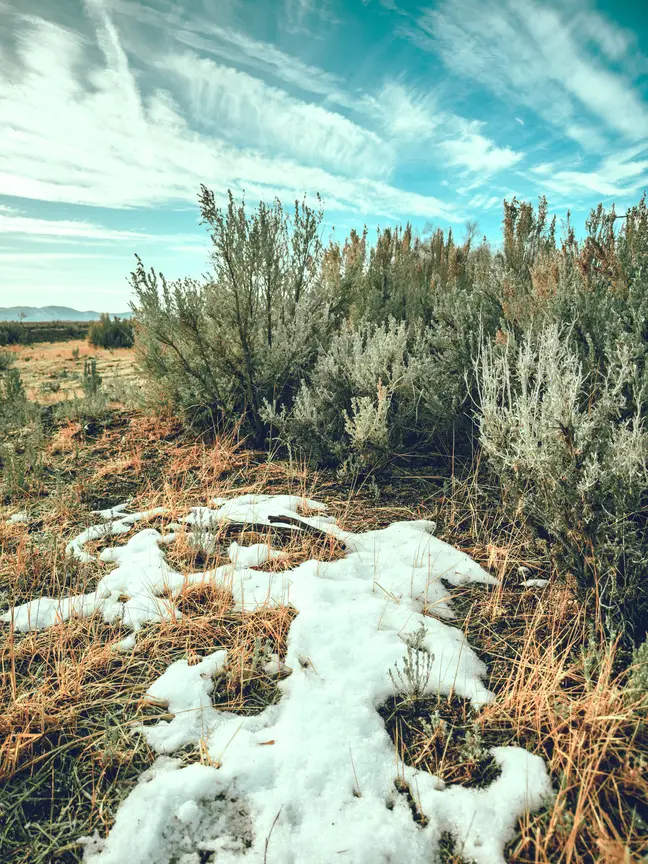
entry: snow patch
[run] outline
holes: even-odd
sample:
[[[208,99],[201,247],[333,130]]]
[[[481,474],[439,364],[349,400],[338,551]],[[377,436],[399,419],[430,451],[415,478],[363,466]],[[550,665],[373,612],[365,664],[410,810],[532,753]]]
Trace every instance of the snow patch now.
[[[395,523],[386,528],[359,534],[343,531],[318,502],[291,496],[247,495],[192,510],[183,522],[203,540],[225,523],[281,525],[295,532],[313,528],[339,540],[347,551],[344,559],[325,562],[311,560],[277,574],[252,569],[282,553],[262,544],[229,547],[230,563],[203,573],[182,574],[169,567],[163,548],[175,539],[149,527],[139,531],[125,545],[102,550],[100,560],[118,565],[100,581],[94,594],[63,598],[38,598],[1,616],[20,631],[50,626],[68,617],[100,612],[106,621],[118,621],[133,631],[115,647],[132,651],[137,631],[146,622],[180,617],[174,599],[186,584],[204,581],[230,590],[238,608],[248,610],[288,601],[299,611],[288,633],[286,657],[266,660],[262,671],[275,679],[282,699],[254,717],[217,710],[211,699],[228,654],[220,648],[190,666],[187,660],[177,660],[148,688],[149,698],[166,705],[173,718],[138,728],[153,749],[162,756],[121,805],[108,838],[86,838],[85,860],[91,864],[196,862],[212,851],[219,862],[262,861],[268,844],[268,860],[289,864],[345,860],[358,864],[392,860],[422,864],[436,859],[441,833],[451,831],[464,855],[481,864],[504,862],[502,850],[522,812],[539,807],[552,790],[544,761],[518,748],[493,748],[502,773],[486,790],[447,786],[438,778],[399,763],[378,709],[394,692],[387,672],[403,660],[408,636],[425,627],[420,649],[429,653],[428,694],[457,694],[479,707],[495,698],[482,682],[487,671],[460,630],[446,622],[452,619],[451,587],[471,582],[497,586],[498,582],[469,557],[433,536],[435,525],[425,520]],[[124,532],[147,514],[125,515],[114,507],[102,524],[88,529],[70,543],[71,554],[86,555],[86,541]],[[407,797],[395,793],[395,779],[404,777],[426,821],[424,827],[414,822]],[[186,746],[197,748],[210,764],[182,766],[180,759],[168,758]]]
[[[28,515],[24,513],[16,513],[11,516],[6,520],[6,524],[10,525],[22,523],[28,523]]]
[[[534,587],[543,588],[549,584],[549,580],[545,579],[537,578],[527,579],[522,583],[523,587],[529,588]]]

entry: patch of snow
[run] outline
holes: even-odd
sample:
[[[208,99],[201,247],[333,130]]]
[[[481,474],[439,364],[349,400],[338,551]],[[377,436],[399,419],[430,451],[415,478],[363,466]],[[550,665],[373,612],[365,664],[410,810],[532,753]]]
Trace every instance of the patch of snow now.
[[[105,841],[97,836],[85,839],[85,861],[106,864],[124,864],[128,862],[145,862],[149,864],[193,864],[199,860],[196,850],[217,852],[219,862],[228,860],[227,855],[242,855],[245,851],[245,838],[250,832],[249,821],[236,799],[228,799],[223,796],[223,785],[218,771],[213,767],[195,764],[180,769],[180,760],[157,761],[130,793],[127,806],[122,805],[118,812],[119,830],[112,832]]]
[[[522,583],[523,587],[529,588],[534,587],[542,588],[549,584],[549,580],[546,579],[536,578],[526,580]]]
[[[110,508],[92,511],[93,515],[97,515],[103,519],[115,519],[126,510],[128,506],[128,501]]]
[[[85,563],[95,562],[95,557],[86,551],[83,547],[89,541],[102,539],[107,536],[127,533],[136,522],[148,517],[169,512],[167,508],[161,507],[132,514],[121,515],[125,505],[119,505],[110,511],[97,511],[106,521],[102,524],[91,526],[75,537],[66,547],[66,553],[70,554]],[[107,514],[113,511],[119,515],[115,519]]]
[[[124,652],[130,652],[135,647],[136,643],[136,636],[132,633],[122,639],[113,646],[115,651]]]
[[[228,552],[230,560],[234,565],[235,569],[243,569],[261,566],[273,559],[280,558],[282,554],[280,550],[272,550],[269,545],[258,543],[247,546],[241,546],[235,541],[230,546]]]
[[[6,520],[6,524],[10,525],[22,523],[28,523],[28,515],[24,513],[16,513],[11,516]]]
[[[146,622],[180,617],[173,600],[185,584],[205,581],[229,589],[238,608],[248,610],[289,601],[299,612],[289,630],[285,660],[274,655],[262,669],[276,680],[282,699],[255,717],[218,710],[211,702],[216,679],[227,661],[227,652],[219,648],[192,666],[178,659],[149,687],[148,696],[166,705],[173,718],[138,728],[155,752],[169,756],[188,746],[199,748],[211,764],[183,766],[174,758],[156,763],[121,805],[108,839],[86,838],[85,860],[91,864],[195,862],[201,853],[216,852],[218,862],[262,861],[268,841],[268,859],[285,864],[347,860],[356,864],[393,860],[421,864],[435,859],[442,832],[451,831],[466,856],[481,864],[503,862],[502,850],[522,812],[539,807],[552,790],[543,760],[517,748],[494,748],[492,752],[503,772],[486,790],[445,787],[440,779],[398,763],[392,742],[376,709],[394,693],[388,672],[407,653],[406,638],[424,626],[422,649],[428,653],[430,675],[423,687],[428,694],[457,694],[479,707],[495,698],[482,681],[487,671],[460,630],[441,620],[453,618],[449,586],[475,582],[493,586],[499,583],[468,556],[433,536],[434,524],[423,520],[395,523],[384,529],[357,534],[345,531],[322,512],[324,506],[295,496],[242,496],[210,508],[196,508],[184,519],[196,531],[210,531],[224,522],[286,525],[297,532],[307,525],[338,539],[346,547],[346,558],[330,562],[308,561],[278,574],[251,569],[278,552],[263,544],[230,546],[230,564],[203,573],[181,574],[170,567],[162,550],[174,537],[145,527],[121,547],[103,549],[99,559],[117,563],[117,568],[102,578],[93,594],[61,599],[39,598],[2,616],[22,630],[49,626],[70,616],[101,612],[107,621],[118,620],[135,631],[122,650],[132,650],[135,632]],[[87,539],[121,533],[147,514],[120,515],[82,533],[71,545],[80,554]],[[396,777],[404,777],[427,822],[424,828],[414,822],[407,797],[394,789]],[[304,503],[315,515],[299,515]]]

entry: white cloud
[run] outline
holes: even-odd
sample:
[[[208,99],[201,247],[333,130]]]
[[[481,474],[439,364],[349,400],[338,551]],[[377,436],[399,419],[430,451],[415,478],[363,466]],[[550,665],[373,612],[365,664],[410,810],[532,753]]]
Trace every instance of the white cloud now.
[[[301,59],[283,51],[271,43],[256,39],[243,32],[213,23],[203,15],[179,15],[177,7],[168,12],[163,12],[129,0],[113,0],[111,7],[119,16],[128,19],[128,24],[124,29],[127,38],[134,21],[146,26],[143,35],[150,34],[152,28],[162,32],[154,33],[153,44],[158,43],[161,35],[181,44],[199,51],[209,53],[237,66],[245,66],[276,78],[300,90],[325,97],[327,101],[348,107],[356,98],[349,94],[342,79],[317,67],[304,63]]]
[[[25,235],[33,237],[45,236],[49,237],[72,238],[101,241],[118,241],[142,239],[151,239],[152,235],[132,231],[111,229],[88,222],[68,220],[50,220],[14,215],[4,215],[4,210],[0,207],[0,239],[5,235]]]
[[[522,158],[522,154],[512,150],[509,146],[502,148],[498,147],[490,140],[486,138],[478,132],[466,130],[460,137],[454,140],[445,141],[442,145],[451,165],[463,167],[475,172],[481,172],[487,175],[509,168],[517,164]],[[476,124],[472,124],[475,129]]]
[[[369,175],[387,175],[393,166],[395,153],[376,134],[359,126],[340,114],[295,98],[255,77],[190,53],[168,57],[158,63],[160,67],[176,76],[182,84],[183,96],[190,107],[192,118],[204,127],[219,131],[224,138],[241,145],[252,142],[259,151],[269,153],[280,152],[305,164],[328,166],[343,174],[362,172]]]
[[[566,168],[556,163],[545,163],[535,166],[533,172],[542,177],[543,187],[564,196],[582,197],[591,198],[592,194],[605,197],[620,197],[631,196],[648,185],[648,158],[639,159],[635,158],[645,153],[642,148],[636,147],[604,158],[594,170],[575,170],[571,167]]]
[[[522,153],[513,151],[510,147],[500,147],[480,132],[486,124],[476,121],[469,121],[457,115],[440,109],[431,93],[405,86],[401,81],[386,81],[379,96],[365,101],[368,112],[371,105],[388,138],[398,144],[422,144],[422,152],[430,153],[431,148],[445,159],[446,164],[488,176],[516,165],[523,157]]]
[[[448,68],[458,75],[469,77],[510,101],[525,105],[581,142],[583,125],[576,114],[592,115],[610,131],[624,136],[631,141],[648,136],[648,108],[632,85],[629,75],[605,68],[591,49],[592,38],[608,56],[618,62],[628,58],[629,36],[599,15],[586,9],[571,17],[555,8],[525,0],[446,0],[437,9],[425,11],[419,18],[417,28],[409,31],[409,37],[428,50],[437,51]]]
[[[444,118],[430,93],[417,93],[400,82],[387,80],[377,98],[366,101],[379,118],[383,127],[390,136],[402,140],[425,140],[430,138],[437,132],[439,124]]]
[[[194,202],[199,184],[204,181],[221,196],[229,186],[238,195],[244,189],[253,196],[271,197],[279,191],[293,198],[319,191],[327,202],[340,209],[356,209],[368,214],[404,214],[460,220],[453,207],[432,196],[414,196],[367,176],[343,177],[339,172],[306,166],[296,157],[265,155],[257,150],[240,148],[214,135],[201,134],[191,127],[168,92],[158,90],[144,97],[120,43],[119,35],[96,0],[92,7],[105,62],[93,65],[82,39],[70,30],[38,20],[26,25],[18,44],[21,78],[10,86],[0,72],[0,186],[5,194],[61,202],[71,202],[107,207],[131,207]],[[374,140],[358,133],[358,142]],[[342,122],[338,128],[351,129]]]
[[[491,196],[487,194],[481,194],[473,197],[468,203],[467,207],[482,210],[486,210],[491,209],[501,204],[502,200],[501,198],[495,195]]]
[[[342,79],[280,50],[275,45],[255,39],[244,33],[206,22],[204,17],[179,17],[176,12],[161,13],[140,5],[113,0],[116,10],[130,18],[158,28],[169,28],[174,40],[200,51],[209,53],[228,63],[246,66],[266,76],[271,75],[292,87],[324,98],[323,106],[337,106],[377,125],[386,138],[397,146],[421,144],[437,143],[445,138],[455,138],[468,123],[453,113],[441,110],[429,86],[411,86],[400,80],[386,78],[375,95],[349,90]],[[365,170],[370,170],[375,161],[382,161],[384,170],[392,166],[395,156],[391,153],[386,156],[378,154],[365,165]],[[360,131],[370,134],[354,123],[353,137],[357,140]],[[343,124],[338,124],[338,131],[344,133]],[[230,87],[229,99],[233,98]]]
[[[333,24],[341,23],[331,10],[330,0],[284,0],[284,26],[287,31],[293,33],[303,33],[312,39],[317,31],[308,30],[306,26],[307,21],[315,19],[318,27],[322,27],[322,22]]]
[[[75,262],[81,259],[113,260],[113,256],[106,253],[94,253],[83,252],[76,250],[73,252],[35,252],[31,250],[28,252],[5,252],[0,249],[0,260],[3,262],[18,262],[24,264],[45,264],[51,261],[65,260]]]

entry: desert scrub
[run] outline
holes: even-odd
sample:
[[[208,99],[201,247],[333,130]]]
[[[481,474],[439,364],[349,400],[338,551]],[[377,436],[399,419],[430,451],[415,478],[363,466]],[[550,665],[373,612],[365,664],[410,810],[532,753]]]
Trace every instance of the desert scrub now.
[[[42,467],[42,453],[44,436],[41,419],[41,413],[37,405],[28,400],[20,375],[10,362],[6,362],[0,372],[0,466],[2,481],[2,492],[7,501],[39,489],[41,484]]]
[[[625,629],[641,638],[648,622],[648,591],[643,573],[648,540],[646,526],[648,437],[639,408],[629,413],[629,403],[638,406],[643,399],[636,391],[635,370],[628,349],[622,345],[606,356],[606,375],[598,380],[587,377],[571,343],[569,329],[551,323],[537,334],[530,332],[517,341],[511,336],[498,346],[483,341],[478,361],[479,397],[478,415],[481,446],[511,498],[554,547],[555,557],[575,574],[584,587],[596,587],[600,614],[611,630]]]
[[[266,403],[262,416],[270,426],[272,434],[290,450],[306,456],[315,462],[341,466],[345,469],[365,471],[381,468],[400,447],[419,449],[429,443],[452,418],[457,407],[451,392],[437,388],[435,378],[438,364],[430,345],[434,337],[433,328],[399,322],[392,318],[382,325],[365,321],[356,326],[346,322],[319,356],[308,381],[303,382],[290,409]]]
[[[296,201],[293,213],[288,215],[277,200],[271,207],[262,202],[248,215],[244,202],[237,206],[230,192],[226,209],[217,208],[213,193],[202,186],[200,201],[202,222],[208,226],[213,244],[212,255],[213,277],[203,281],[187,279],[171,283],[153,270],[146,271],[140,259],[131,279],[136,298],[133,308],[137,321],[138,347],[144,372],[163,389],[170,402],[194,423],[211,426],[244,421],[247,430],[261,443],[265,432],[261,411],[264,399],[289,403],[302,378],[312,366],[319,345],[329,332],[329,301],[322,287],[320,275],[321,245],[319,234],[322,213]]]
[[[406,654],[403,658],[403,669],[401,670],[396,662],[393,670],[389,669],[388,674],[397,693],[403,695],[407,700],[418,701],[424,697],[429,681],[434,661],[434,656],[428,652],[424,645],[427,630],[422,625],[419,630],[404,637],[404,641],[407,649]]]
[[[132,321],[121,319],[116,316],[111,319],[109,315],[104,313],[99,320],[91,323],[88,330],[88,341],[90,345],[106,348],[124,348],[131,347],[134,343],[134,333]]]

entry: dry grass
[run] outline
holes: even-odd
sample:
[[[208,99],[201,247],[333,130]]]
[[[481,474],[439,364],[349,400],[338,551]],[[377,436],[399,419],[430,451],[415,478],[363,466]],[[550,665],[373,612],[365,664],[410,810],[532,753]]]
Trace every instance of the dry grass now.
[[[32,345],[13,345],[3,349],[15,356],[14,368],[18,370],[24,383],[29,399],[44,404],[53,404],[83,393],[81,385],[85,360],[95,357],[98,373],[106,380],[116,380],[129,384],[137,381],[137,373],[135,365],[135,353],[134,348],[105,349],[89,345],[85,340],[73,340],[66,342],[36,343]]]
[[[468,482],[454,487],[447,528],[464,540],[464,547],[483,559],[486,553],[502,584],[489,594],[470,586],[454,597],[460,625],[490,670],[489,687],[497,693],[496,701],[479,712],[478,719],[483,741],[489,745],[518,744],[546,758],[557,795],[550,808],[520,821],[516,837],[507,850],[507,859],[524,864],[570,864],[574,862],[621,864],[642,860],[648,852],[648,694],[630,694],[626,686],[628,677],[618,644],[608,644],[597,629],[593,598],[578,593],[574,580],[553,573],[547,553],[527,536],[525,526],[501,518],[496,507],[481,508],[477,471]],[[414,741],[407,758],[413,762],[426,756],[432,743],[427,736]],[[525,589],[520,582],[535,575],[551,578],[549,587]],[[521,566],[529,572],[518,573]]]
[[[557,795],[550,809],[521,821],[506,856],[517,862],[629,862],[648,852],[645,709],[628,701],[612,645],[596,656],[590,643],[590,614],[587,598],[553,571],[549,552],[499,506],[477,470],[463,483],[395,477],[379,501],[368,486],[352,489],[331,476],[247,450],[234,436],[213,442],[190,439],[173,418],[117,413],[90,437],[75,423],[59,426],[48,439],[45,460],[46,495],[20,502],[30,513],[30,524],[0,525],[0,595],[3,607],[43,593],[52,595],[89,590],[111,565],[74,563],[64,555],[65,542],[96,519],[90,510],[130,499],[132,510],[166,506],[170,512],[149,522],[163,532],[191,506],[207,503],[211,497],[254,492],[286,493],[326,500],[332,513],[350,530],[365,530],[412,518],[437,518],[441,536],[473,555],[501,578],[501,587],[487,593],[480,585],[454,592],[459,625],[487,665],[498,700],[476,715],[455,697],[416,706],[392,706],[384,715],[401,758],[454,782],[486,784],[494,777],[491,759],[479,757],[480,747],[516,742],[547,758]],[[0,861],[80,861],[77,836],[109,829],[118,805],[153,757],[140,736],[131,734],[133,725],[163,715],[164,709],[142,698],[147,686],[176,658],[196,659],[222,645],[229,652],[226,672],[217,690],[218,705],[243,713],[257,711],[278,698],[276,683],[261,672],[255,659],[262,644],[283,656],[294,608],[270,608],[246,615],[233,611],[229,592],[203,583],[188,587],[173,601],[183,613],[181,620],[146,626],[133,652],[119,653],[113,647],[126,633],[97,619],[73,620],[37,634],[0,633],[0,850]],[[281,570],[313,557],[331,560],[344,554],[337,543],[312,533],[285,538],[281,533],[238,528],[224,532],[209,555],[190,545],[184,532],[167,552],[169,562],[181,572],[198,572],[224,562],[231,541],[281,544],[284,555],[267,567]],[[518,567],[528,568],[526,575],[551,577],[551,586],[543,591],[522,589]],[[435,710],[446,725],[431,731],[424,723]],[[460,860],[445,837],[444,860]],[[477,728],[482,740],[465,741]],[[124,543],[130,534],[110,541]]]

